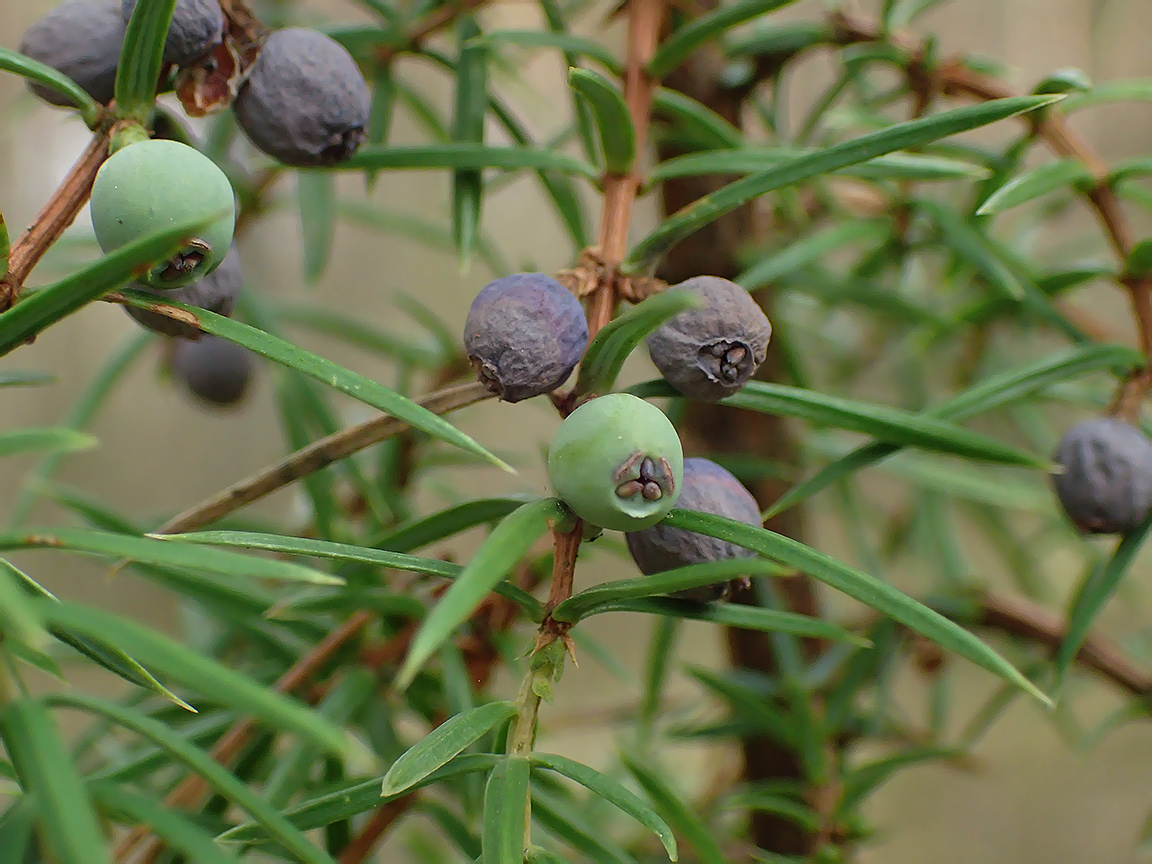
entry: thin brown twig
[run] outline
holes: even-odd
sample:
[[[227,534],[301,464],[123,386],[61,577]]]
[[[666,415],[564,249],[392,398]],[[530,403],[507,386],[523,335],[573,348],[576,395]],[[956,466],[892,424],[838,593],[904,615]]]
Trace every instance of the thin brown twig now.
[[[618,300],[616,270],[626,253],[628,233],[633,206],[642,180],[635,168],[626,175],[611,174],[604,177],[604,194],[598,240],[598,251],[606,264],[604,277],[588,298],[589,329],[592,337],[611,320]],[[658,47],[665,0],[629,0],[629,25],[626,64],[623,82],[623,93],[635,132],[636,152],[642,154],[648,138],[653,98],[657,82],[646,73],[646,67]]]
[[[979,611],[974,624],[989,628],[1041,645],[1053,651],[1063,644],[1067,636],[1066,623],[1062,616],[1027,598],[988,591],[976,598]],[[1138,668],[1119,645],[1100,632],[1092,632],[1086,637],[1075,659],[1078,664],[1097,673],[1133,696],[1145,697],[1152,693],[1152,674]]]
[[[356,613],[330,634],[283,674],[273,687],[276,692],[288,693],[298,689],[318,672],[338,650],[357,635],[372,619],[372,612],[361,611]],[[254,721],[245,719],[232,726],[212,749],[211,754],[218,763],[225,764],[233,760],[250,738],[255,726]],[[191,808],[201,801],[209,790],[206,782],[197,775],[190,775],[167,796],[165,803],[168,808]],[[147,826],[135,828],[116,848],[114,859],[124,863],[148,836]],[[155,837],[142,851],[137,864],[152,864],[163,849],[165,842]]]
[[[29,226],[22,232],[10,247],[8,273],[0,282],[0,312],[10,308],[16,301],[26,279],[45,253],[72,223],[89,198],[97,172],[107,157],[113,129],[112,124],[104,124],[96,129],[86,148]]]
[[[217,520],[294,482],[321,470],[336,461],[410,429],[409,423],[389,415],[381,415],[320,439],[221,491],[171,519],[152,533],[169,534],[186,532]],[[494,397],[477,381],[437,390],[417,403],[436,414],[445,414]]]

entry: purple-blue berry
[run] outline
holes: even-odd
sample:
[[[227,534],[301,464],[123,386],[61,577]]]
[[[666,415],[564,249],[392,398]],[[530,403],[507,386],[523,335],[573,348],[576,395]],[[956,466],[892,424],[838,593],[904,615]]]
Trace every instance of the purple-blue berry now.
[[[164,46],[163,61],[181,66],[189,65],[209,52],[223,40],[226,22],[219,0],[177,0]],[[121,13],[123,21],[127,24],[137,5],[137,0],[122,0]]]
[[[239,402],[247,391],[253,370],[253,356],[246,348],[212,334],[203,334],[199,340],[179,339],[175,341],[169,361],[169,367],[174,377],[181,381],[193,395],[208,403],[220,406],[228,406]]]
[[[272,32],[262,44],[258,58],[232,106],[239,126],[251,142],[263,152],[287,165],[302,167],[330,165],[346,160],[355,153],[365,137],[370,111],[370,96],[366,83],[353,58],[344,47],[328,36],[312,29],[293,27]]]
[[[699,276],[673,287],[691,291],[703,301],[702,305],[679,313],[651,334],[646,340],[651,359],[664,378],[685,397],[714,403],[738,391],[751,377],[765,359],[772,330],[768,317],[744,288],[728,280],[710,276]]]
[[[65,0],[29,27],[17,49],[23,54],[57,70],[74,81],[98,103],[107,104],[114,97],[115,79],[125,32],[125,27],[117,0]],[[30,91],[51,105],[70,106],[71,102],[59,92],[40,84],[29,82]]]
[[[706,535],[658,524],[652,527],[626,534],[626,542],[634,560],[643,574],[650,575],[685,566],[733,558],[752,558],[755,553],[738,545]],[[760,509],[756,500],[740,481],[724,468],[705,458],[684,458],[682,483],[677,508],[726,517],[756,527],[761,527]],[[731,583],[717,586],[708,586],[679,592],[674,596],[703,601],[712,600],[727,596]]]
[[[202,279],[189,285],[170,290],[158,289],[139,283],[133,287],[162,301],[174,301],[204,309],[225,316],[230,316],[243,283],[243,275],[238,253],[233,245],[218,267]],[[154,312],[127,305],[123,307],[128,314],[144,327],[164,335],[195,340],[200,334],[200,329],[193,326]]]
[[[1063,470],[1052,476],[1055,492],[1068,517],[1080,531],[1090,534],[1109,534],[1126,533],[1140,526],[1152,511],[1152,441],[1140,430],[1118,418],[1104,417],[1086,420],[1074,425],[1062,438],[1053,458]]]
[[[521,273],[494,280],[481,290],[470,307],[464,330],[464,348],[480,380],[505,402],[516,402],[552,391],[567,379],[581,358],[589,340],[589,330],[581,304],[564,286],[543,273]]]

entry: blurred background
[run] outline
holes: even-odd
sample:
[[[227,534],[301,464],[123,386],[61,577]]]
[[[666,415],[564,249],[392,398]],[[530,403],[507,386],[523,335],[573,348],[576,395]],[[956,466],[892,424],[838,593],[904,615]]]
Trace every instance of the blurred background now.
[[[983,738],[970,771],[930,766],[903,773],[872,801],[870,814],[881,832],[860,858],[865,862],[1096,862],[1134,861],[1140,826],[1152,806],[1152,724],[1134,722],[1086,753],[1070,748],[1039,708],[1021,701]],[[255,293],[322,302],[395,332],[421,333],[396,303],[401,294],[416,297],[458,333],[472,297],[498,267],[552,271],[569,265],[567,241],[532,181],[525,178],[486,198],[483,229],[503,264],[477,260],[463,275],[453,253],[342,222],[331,263],[317,285],[306,285],[301,273],[299,226],[293,209],[261,217],[239,244],[247,283]],[[161,376],[157,344],[135,367],[93,426],[101,447],[69,457],[58,481],[98,493],[125,513],[153,524],[275,460],[285,450],[266,370],[237,411],[203,409]],[[1144,0],[953,0],[925,18],[922,26],[940,35],[941,51],[986,54],[1008,65],[1010,83],[1025,92],[1047,73],[1064,66],[1082,67],[1094,81],[1152,76],[1152,4]],[[47,369],[59,378],[52,387],[5,389],[0,428],[59,423],[105,359],[139,331],[119,307],[97,302],[0,362],[0,369]],[[62,178],[88,138],[80,121],[36,103],[13,76],[0,76],[0,208],[15,238]],[[483,404],[453,417],[464,429],[499,454],[520,454],[518,477],[475,470],[426,477],[427,506],[446,506],[459,494],[545,491],[540,453],[557,422],[547,401],[515,405]],[[636,682],[620,681],[591,660],[568,672],[542,722],[547,747],[596,763],[595,753],[613,745],[612,712],[636,700]],[[104,565],[37,551],[13,559],[63,596],[116,608],[174,630],[186,626],[164,592],[127,573],[110,578]],[[369,197],[359,176],[341,178],[346,200],[369,200],[384,212],[446,223],[451,179],[438,172],[384,173]],[[526,55],[521,80],[502,72],[497,85],[515,97],[536,137],[544,139],[563,124],[563,70],[555,55]],[[1107,160],[1152,150],[1152,104],[1129,103],[1078,113],[1073,122]],[[44,284],[95,254],[85,212],[28,283]],[[1120,630],[1141,630],[1150,572],[1144,559],[1101,621]],[[648,623],[603,615],[588,627],[628,659],[642,657]],[[391,386],[392,368],[374,356],[293,331],[305,346]],[[951,665],[958,682],[952,707],[958,725],[996,688],[988,676],[962,664]],[[15,48],[25,27],[53,4],[47,0],[0,1],[0,44]],[[355,3],[333,1],[280,4],[294,21],[355,22],[363,15]],[[539,23],[533,4],[495,0],[483,15],[488,26],[531,27]],[[1127,335],[1131,330],[1119,292],[1102,286],[1078,298]],[[831,554],[849,556],[834,517],[815,502],[810,542]],[[1087,724],[1120,703],[1104,686],[1082,684],[1077,709]],[[800,110],[828,79],[816,61],[791,78],[790,102]],[[0,462],[0,519],[5,519],[31,458]],[[441,73],[406,59],[401,72],[438,100],[450,91]],[[689,630],[693,663],[721,663],[717,634],[704,626]],[[258,505],[266,512],[297,513],[303,503],[290,488]],[[391,131],[394,143],[422,140],[410,114],[399,108]],[[684,750],[684,771],[699,771],[705,757],[736,763],[734,753]],[[832,5],[803,0],[784,12],[784,17],[811,18]],[[1076,574],[1054,559],[1050,576],[1061,599]],[[609,578],[629,572],[621,559],[598,554],[605,567],[582,569]],[[637,209],[634,231],[643,231],[654,222],[656,202],[646,198]],[[67,517],[42,500],[29,524],[46,525]],[[912,705],[923,701],[922,684],[910,676],[896,688]],[[583,24],[586,32],[602,35],[605,6],[599,3]],[[646,357],[630,360],[628,379],[651,377]],[[285,176],[276,188],[283,201],[293,202],[293,180]],[[347,423],[367,417],[364,409],[346,402]],[[1068,228],[1090,230],[1091,220],[1078,211]],[[700,697],[686,682],[677,692],[686,700]],[[618,24],[609,32],[618,46],[624,32]],[[848,6],[867,14],[871,3]]]

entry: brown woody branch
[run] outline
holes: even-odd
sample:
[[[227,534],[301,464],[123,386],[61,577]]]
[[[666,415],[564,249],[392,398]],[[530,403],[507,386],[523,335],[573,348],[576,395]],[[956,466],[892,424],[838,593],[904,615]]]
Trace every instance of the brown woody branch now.
[[[294,482],[310,475],[339,460],[411,428],[407,422],[388,415],[381,415],[328,436],[294,452],[282,460],[238,482],[171,519],[152,533],[169,534],[186,532],[215,521]],[[437,414],[444,414],[492,398],[493,394],[477,381],[441,389],[420,400],[419,405]]]
[[[626,255],[628,234],[632,211],[641,179],[634,166],[627,175],[609,174],[604,179],[604,194],[598,240],[598,252],[605,265],[600,283],[588,298],[589,333],[593,336],[611,320],[618,299],[616,269]],[[657,82],[646,73],[646,66],[655,53],[659,40],[664,11],[664,0],[630,0],[628,7],[629,20],[626,64],[623,85],[623,93],[635,133],[637,155],[643,153],[647,142],[653,98]]]
[[[977,597],[978,613],[973,623],[977,626],[992,629],[1055,651],[1067,639],[1066,624],[1062,616],[1026,598],[988,591]],[[1088,635],[1075,658],[1076,663],[1099,674],[1133,696],[1144,697],[1152,693],[1152,674],[1137,667],[1119,645],[1101,633],[1093,632]]]
[[[45,253],[72,223],[89,198],[97,172],[107,157],[113,126],[106,123],[97,128],[85,150],[33,221],[18,237],[10,249],[8,272],[0,282],[0,312],[7,310],[15,303],[26,279]]]

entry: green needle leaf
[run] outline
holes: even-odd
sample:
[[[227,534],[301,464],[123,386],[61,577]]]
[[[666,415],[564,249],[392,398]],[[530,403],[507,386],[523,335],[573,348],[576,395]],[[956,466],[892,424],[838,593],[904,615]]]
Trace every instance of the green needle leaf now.
[[[462,15],[457,23],[460,46],[459,57],[456,67],[455,110],[453,141],[483,146],[485,134],[485,121],[489,107],[488,84],[488,69],[489,53],[483,46],[472,44],[469,40],[482,33],[473,15]],[[480,228],[482,202],[484,195],[483,171],[478,168],[457,168],[453,175],[452,227],[456,249],[463,269],[467,269]]]
[[[485,864],[523,864],[525,855],[525,831],[530,775],[530,762],[525,756],[508,755],[491,772],[485,787],[482,844],[482,859]]]
[[[431,774],[447,764],[491,730],[510,720],[518,711],[512,702],[503,701],[485,704],[449,718],[398,758],[382,780],[381,795],[391,797],[407,791]]]
[[[700,299],[691,291],[672,289],[650,297],[619,315],[597,333],[589,345],[583,358],[574,392],[580,394],[610,392],[627,358],[644,339],[668,320],[681,312],[700,305]]]
[[[81,86],[57,70],[10,49],[0,47],[0,70],[11,72],[55,90],[67,97],[80,112],[85,123],[91,128],[96,125],[101,107]],[[0,279],[5,274],[0,272]]]
[[[926,411],[923,415],[951,421],[963,421],[1026,397],[1052,384],[1096,371],[1110,369],[1121,371],[1132,368],[1141,361],[1139,354],[1129,347],[1112,345],[1088,345],[1053,354],[1039,361],[992,376]],[[793,506],[840,479],[876,463],[901,449],[899,444],[873,442],[857,448],[845,456],[827,465],[807,480],[793,487],[774,503],[763,516],[767,519]]]
[[[510,571],[552,524],[565,522],[569,517],[567,510],[557,498],[547,498],[524,504],[500,523],[476,551],[457,579],[437,603],[414,636],[407,656],[394,684],[397,691],[403,691],[410,684],[421,667],[471,614],[483,599]]]
[[[166,300],[167,304],[192,314],[202,330],[225,338],[269,359],[303,373],[330,387],[408,423],[414,428],[478,456],[510,473],[516,473],[511,467],[439,416],[395,392],[359,374],[282,339],[247,325],[202,309]],[[132,305],[146,308],[155,302],[155,297],[136,291],[124,291],[124,296]]]
[[[700,46],[722,37],[738,25],[793,3],[796,0],[740,0],[693,19],[690,23],[678,29],[662,43],[648,65],[648,74],[657,79],[662,78],[678,66]]]
[[[380,777],[345,785],[305,801],[286,811],[285,815],[298,829],[307,830],[326,826],[378,808],[387,801],[408,793],[382,798]],[[469,754],[457,757],[442,768],[426,777],[407,792],[433,784],[442,780],[491,769],[504,757],[493,754]],[[266,831],[256,823],[245,823],[223,833],[216,840],[223,843],[260,843],[269,841]]]
[[[213,837],[195,824],[184,814],[158,803],[156,798],[140,795],[121,785],[108,783],[95,783],[88,788],[103,811],[112,814],[126,824],[134,826],[146,826],[178,851],[199,864],[239,864],[239,859],[214,842]]]
[[[1048,459],[1028,454],[1016,448],[929,415],[912,413],[891,407],[855,401],[799,388],[752,380],[737,393],[722,400],[722,404],[759,412],[799,418],[815,423],[860,432],[888,442],[1003,464],[1048,469],[1051,463]],[[634,386],[627,391],[644,398],[677,396],[677,392],[665,381],[655,380]]]
[[[302,170],[297,172],[297,196],[301,231],[304,275],[306,282],[313,285],[319,280],[326,268],[330,259],[337,223],[336,209],[337,199],[334,173],[317,170]]]
[[[205,695],[213,701],[255,716],[273,728],[304,735],[329,752],[360,763],[373,761],[362,745],[350,738],[343,729],[311,711],[306,705],[282,695],[178,642],[134,621],[89,607],[70,603],[46,603],[42,606],[44,619],[48,624],[66,628],[87,637],[115,643],[132,654],[148,658],[150,666],[165,676]]]
[[[978,215],[990,215],[998,213],[1061,189],[1076,191],[1078,187],[1091,183],[1091,177],[1086,167],[1079,160],[1067,159],[1038,166],[1011,179],[991,194],[976,211]]]
[[[592,768],[560,755],[532,753],[530,759],[533,767],[544,768],[563,775],[583,786],[600,798],[612,804],[650,830],[659,838],[671,861],[678,861],[677,843],[671,828],[648,804],[621,784]]]
[[[99,445],[98,439],[89,434],[65,428],[24,428],[0,433],[0,457],[32,452],[66,453],[91,449]]]
[[[1051,700],[1009,663],[977,637],[950,620],[876,578],[792,539],[762,528],[757,528],[718,516],[678,509],[674,509],[660,524],[700,533],[738,544],[796,569],[863,603],[1020,688],[1046,705],[1051,705]]]
[[[311,556],[376,565],[403,571],[421,573],[452,579],[458,578],[464,567],[436,558],[428,558],[392,551],[335,542],[244,531],[206,531],[172,535],[149,535],[163,540],[200,544],[234,546],[245,548]],[[535,620],[543,618],[543,605],[525,591],[507,582],[500,582],[492,590],[516,603]]]
[[[323,585],[342,585],[344,580],[325,572],[301,565],[262,557],[242,555],[230,551],[170,543],[153,537],[135,537],[124,534],[81,528],[61,528],[43,529],[30,528],[26,529],[0,531],[0,549],[61,549],[158,565],[200,570],[232,577]]]
[[[632,248],[621,268],[626,273],[636,272],[661,255],[685,237],[727,213],[764,194],[895,151],[919,146],[1060,101],[1064,96],[1050,95],[1000,99],[898,124],[793,160],[773,169],[734,182],[678,211]]]
[[[0,355],[8,353],[56,321],[70,314],[89,302],[123,285],[149,269],[156,263],[169,257],[214,221],[215,217],[200,219],[169,227],[123,246],[63,280],[30,293],[5,312],[0,313]],[[148,8],[142,2],[137,8]]]
[[[682,800],[679,796],[652,767],[626,754],[620,754],[624,767],[642,789],[652,800],[656,810],[688,843],[703,864],[727,864],[728,859],[719,845],[719,841],[697,812]]]
[[[444,144],[374,147],[363,147],[352,157],[335,167],[342,169],[396,170],[425,169],[475,169],[494,168],[512,170],[524,168],[539,169],[552,169],[586,178],[594,181],[599,179],[599,173],[592,165],[562,152],[518,146],[499,146],[468,142],[453,142]]]
[[[137,3],[127,27],[119,61],[115,85],[115,99],[119,111],[143,124],[148,123],[155,100],[165,44],[177,0],[152,0]]]
[[[97,697],[69,693],[50,696],[51,704],[74,708],[105,717],[149,740],[178,762],[186,766],[227,799],[249,814],[268,831],[269,835],[302,862],[309,864],[336,864],[332,858],[313,844],[272,805],[208,754],[162,723],[137,711]]]
[[[1067,673],[1085,641],[1092,623],[1119,586],[1120,582],[1129,569],[1152,529],[1152,516],[1144,524],[1120,540],[1112,556],[1089,574],[1079,585],[1070,607],[1066,632],[1054,659],[1056,678],[1055,690],[1058,694],[1063,688]]]
[[[28,697],[10,703],[0,715],[0,734],[24,791],[35,798],[36,815],[41,829],[40,836],[54,860],[62,864],[109,864],[111,856],[88,795],[70,756],[69,750],[44,702]]]
[[[571,68],[568,74],[568,84],[591,108],[600,141],[604,167],[607,174],[626,175],[631,171],[636,157],[636,138],[629,110],[620,91],[601,75],[588,69]]]

